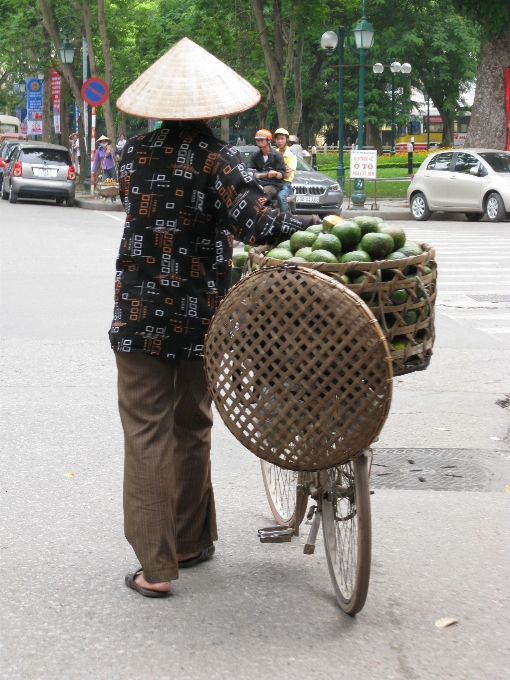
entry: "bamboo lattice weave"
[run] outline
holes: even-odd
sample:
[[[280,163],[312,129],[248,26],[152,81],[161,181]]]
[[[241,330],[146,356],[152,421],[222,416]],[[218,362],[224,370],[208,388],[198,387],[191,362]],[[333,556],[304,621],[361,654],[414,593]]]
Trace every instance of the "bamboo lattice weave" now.
[[[369,446],[380,431],[388,414],[392,390],[392,365],[388,347],[380,327],[365,303],[344,286],[324,274],[301,268],[282,266],[262,269],[241,280],[227,295],[212,320],[205,345],[205,365],[212,396],[224,422],[241,443],[258,456],[284,468],[296,470],[318,470],[338,465],[359,455]]]

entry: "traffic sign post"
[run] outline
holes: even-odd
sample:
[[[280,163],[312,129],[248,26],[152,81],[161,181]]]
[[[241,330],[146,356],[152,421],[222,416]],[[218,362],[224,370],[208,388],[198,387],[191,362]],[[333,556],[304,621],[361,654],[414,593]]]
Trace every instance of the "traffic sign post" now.
[[[81,94],[84,101],[91,106],[100,106],[105,102],[109,95],[109,89],[107,83],[103,80],[99,78],[88,78],[83,84],[81,90]]]

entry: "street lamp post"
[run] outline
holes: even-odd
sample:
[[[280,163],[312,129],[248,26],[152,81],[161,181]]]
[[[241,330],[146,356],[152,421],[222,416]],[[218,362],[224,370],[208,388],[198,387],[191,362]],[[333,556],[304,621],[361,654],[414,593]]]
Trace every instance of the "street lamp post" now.
[[[344,91],[344,49],[345,29],[343,26],[339,26],[336,33],[333,31],[328,31],[323,34],[321,38],[321,45],[328,56],[333,55],[338,45],[339,63],[338,117],[338,162],[336,170],[337,179],[339,184],[343,189],[345,177],[345,168],[343,160],[344,117],[344,109],[343,105]]]
[[[410,64],[406,62],[402,64],[396,60],[392,60],[389,67],[391,72],[391,85],[392,89],[391,100],[392,109],[391,116],[391,155],[395,155],[395,78],[397,73],[401,73],[408,75],[413,70]],[[373,72],[376,74],[382,74],[384,70],[384,65],[379,62],[373,65]]]
[[[339,92],[338,125],[339,151],[337,170],[337,178],[342,187],[344,186],[345,168],[343,161],[344,115],[343,106],[344,84],[344,42],[346,35],[345,27],[339,26],[336,32],[328,31],[322,35],[321,45],[328,55],[332,55],[338,46],[339,58]],[[364,101],[365,54],[373,45],[375,31],[372,25],[366,20],[366,0],[363,0],[362,9],[362,17],[353,31],[357,50],[348,45],[348,29],[347,33],[347,47],[359,56],[359,68],[360,72],[359,81],[358,124],[358,148],[363,149]],[[355,180],[354,188],[357,192],[358,207],[362,207],[366,199],[363,189],[364,185],[364,180]],[[356,192],[352,198],[354,204]]]
[[[375,31],[373,27],[368,21],[366,15],[366,0],[363,0],[362,9],[362,17],[360,21],[353,30],[356,46],[356,51],[359,55],[359,88],[358,111],[358,149],[363,150],[364,107],[365,83],[365,61],[366,51],[373,46]],[[359,209],[363,208],[366,198],[364,191],[364,179],[356,179],[354,182],[354,191],[351,198],[353,206]]]

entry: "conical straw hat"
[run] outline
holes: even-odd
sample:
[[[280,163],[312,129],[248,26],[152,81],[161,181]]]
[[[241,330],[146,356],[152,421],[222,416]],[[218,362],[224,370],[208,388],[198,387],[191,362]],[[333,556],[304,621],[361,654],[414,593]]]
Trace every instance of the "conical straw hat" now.
[[[260,100],[260,93],[250,84],[229,67],[211,54],[188,38],[183,38],[145,71],[127,88],[117,101],[117,108],[127,114],[140,117],[167,120],[204,119],[228,116],[242,112],[256,105]]]

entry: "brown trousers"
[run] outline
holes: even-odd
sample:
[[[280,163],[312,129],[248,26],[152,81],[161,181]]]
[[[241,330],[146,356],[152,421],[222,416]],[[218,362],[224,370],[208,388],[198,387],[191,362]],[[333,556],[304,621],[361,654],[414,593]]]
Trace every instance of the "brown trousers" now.
[[[200,551],[210,546],[217,538],[214,498],[211,480],[210,452],[212,419],[211,399],[207,387],[203,362],[165,359],[146,354],[117,352],[119,410],[125,437],[124,504],[125,535],[135,552],[142,566],[146,580],[153,583],[178,579],[177,553],[190,553]]]

